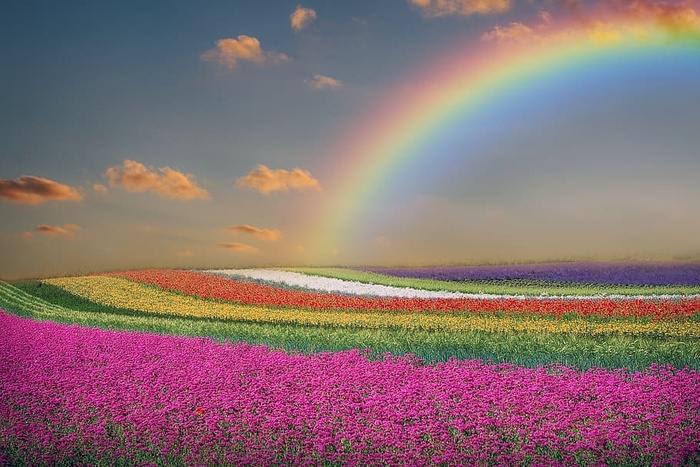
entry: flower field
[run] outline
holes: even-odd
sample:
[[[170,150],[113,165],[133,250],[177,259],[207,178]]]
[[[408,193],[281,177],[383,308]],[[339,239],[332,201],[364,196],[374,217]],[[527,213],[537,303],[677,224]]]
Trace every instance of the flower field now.
[[[520,279],[542,281],[615,285],[649,285],[660,286],[672,284],[683,285],[697,285],[700,274],[700,262],[662,263],[637,263],[633,262],[623,263],[559,263],[503,265],[463,267],[423,268],[369,268],[364,270],[392,276],[457,281]]]
[[[644,272],[636,266],[622,264],[631,280],[596,283],[582,273],[603,265],[579,265],[568,277],[560,264],[556,278],[543,265],[538,277],[496,276],[492,269],[464,268],[448,277],[443,269],[361,271],[351,269],[147,270],[0,283],[0,465],[471,465],[697,465],[700,461],[700,275],[656,267],[653,281],[639,282]]]

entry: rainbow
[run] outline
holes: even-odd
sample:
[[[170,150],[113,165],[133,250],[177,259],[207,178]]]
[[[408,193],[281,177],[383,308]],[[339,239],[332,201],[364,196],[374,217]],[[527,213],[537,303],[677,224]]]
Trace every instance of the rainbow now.
[[[430,154],[436,138],[446,128],[478,120],[482,114],[505,103],[534,86],[551,79],[571,80],[583,73],[616,66],[628,60],[653,60],[674,54],[681,58],[691,56],[693,60],[700,56],[700,40],[697,33],[679,34],[660,29],[655,25],[645,25],[643,29],[637,24],[627,28],[635,32],[632,38],[618,38],[614,41],[602,41],[583,30],[575,34],[568,31],[566,40],[540,41],[526,45],[484,44],[458,47],[435,62],[422,67],[421,71],[407,81],[407,85],[394,92],[360,118],[359,122],[342,135],[332,153],[327,203],[313,227],[313,244],[324,258],[354,235],[356,225],[361,222],[363,212],[383,189],[390,189],[391,171],[403,164]]]

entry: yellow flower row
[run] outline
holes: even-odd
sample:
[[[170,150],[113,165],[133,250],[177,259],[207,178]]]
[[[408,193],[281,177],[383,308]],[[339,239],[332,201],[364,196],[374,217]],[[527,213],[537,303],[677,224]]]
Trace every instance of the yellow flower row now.
[[[400,313],[339,311],[335,310],[311,311],[303,309],[273,308],[219,302],[162,290],[152,286],[138,283],[123,278],[102,276],[83,276],[79,277],[47,279],[42,282],[59,287],[68,292],[103,305],[140,311],[149,313],[243,321],[274,323],[289,323],[324,326],[373,328],[398,328],[450,332],[457,332],[473,330],[491,332],[545,332],[596,335],[606,334],[651,335],[689,337],[700,337],[700,327],[697,323],[678,321],[665,321],[642,323],[620,321],[600,322],[588,321],[582,318],[564,320],[535,316],[502,316],[434,314],[407,312]]]

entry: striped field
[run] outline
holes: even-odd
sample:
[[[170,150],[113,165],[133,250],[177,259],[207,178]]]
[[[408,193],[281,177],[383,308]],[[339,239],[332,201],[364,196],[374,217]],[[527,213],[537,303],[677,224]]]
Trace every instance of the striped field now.
[[[528,279],[451,280],[409,277],[346,269],[249,270],[148,270],[0,283],[0,316],[5,321],[0,389],[0,463],[50,465],[75,457],[89,464],[134,463],[265,465],[454,465],[464,464],[569,465],[681,465],[700,461],[700,279],[677,285],[655,277],[655,285],[598,284]],[[462,379],[468,366],[478,387],[457,390],[422,387],[409,397],[408,386],[434,372]],[[260,399],[250,375],[287,373],[291,391],[282,398],[281,381],[265,383],[271,397]],[[152,379],[139,377],[128,387],[97,395],[98,381],[142,373],[146,368]],[[236,387],[259,405],[234,410],[221,401]],[[324,366],[331,361],[341,365],[333,390],[308,372],[335,373]],[[533,413],[516,398],[543,398],[544,383],[555,397]],[[395,390],[406,395],[387,413],[370,408]],[[205,374],[190,367],[203,353],[211,356]],[[134,404],[143,404],[153,421],[132,418]],[[30,359],[35,370],[20,382],[17,370]],[[238,352],[241,345],[258,354],[256,365]],[[180,364],[190,369],[169,383],[169,373]],[[616,384],[617,403],[599,391]],[[380,379],[364,384],[359,367]],[[245,390],[229,379],[234,376],[248,380]],[[577,415],[555,427],[565,410]],[[219,352],[233,352],[230,360],[223,364]],[[172,440],[174,426],[186,440]],[[279,416],[301,411],[282,424]],[[613,437],[611,429],[627,433],[627,438]],[[608,416],[595,415],[599,403]],[[535,393],[515,395],[528,388]],[[141,402],[130,401],[137,392]]]

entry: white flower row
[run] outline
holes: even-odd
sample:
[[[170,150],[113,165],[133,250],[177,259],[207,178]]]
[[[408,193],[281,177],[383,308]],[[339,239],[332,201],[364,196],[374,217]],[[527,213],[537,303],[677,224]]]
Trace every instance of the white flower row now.
[[[316,291],[340,293],[345,294],[384,297],[419,298],[464,298],[472,295],[462,293],[442,291],[433,291],[411,288],[406,288],[365,283],[325,277],[309,275],[295,272],[266,269],[227,269],[225,270],[206,270],[202,272],[224,275],[234,277],[238,276],[273,283],[278,283],[294,287],[300,287]]]
[[[205,270],[201,272],[232,277],[241,277],[269,283],[302,288],[314,291],[378,297],[421,298],[465,298],[488,299],[513,298],[519,299],[532,298],[532,296],[499,294],[469,293],[438,291],[373,284],[319,276],[309,275],[295,272],[269,269],[222,269],[218,270]],[[698,296],[664,295],[637,295],[598,294],[594,295],[568,295],[564,296],[548,295],[541,295],[533,298],[546,299],[558,299],[562,298],[586,300],[613,299],[670,299],[698,297]]]

